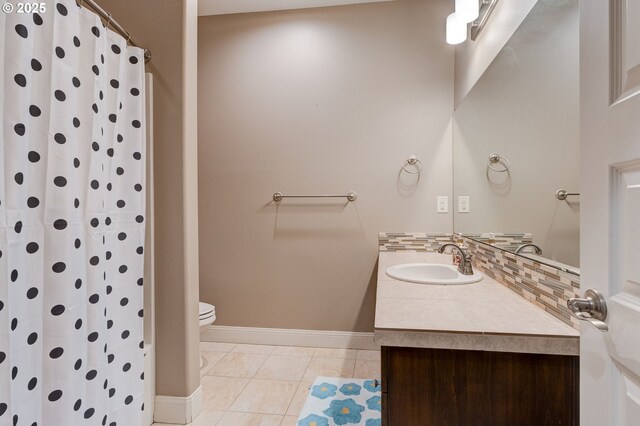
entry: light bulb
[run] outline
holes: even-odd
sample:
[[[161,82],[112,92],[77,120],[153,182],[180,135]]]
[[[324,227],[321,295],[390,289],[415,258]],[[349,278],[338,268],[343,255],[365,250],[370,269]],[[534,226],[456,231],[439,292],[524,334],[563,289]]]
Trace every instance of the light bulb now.
[[[479,16],[479,9],[480,9],[478,0],[455,0],[455,14],[459,16],[465,23],[470,23],[476,20]]]
[[[446,22],[446,39],[447,43],[452,45],[461,43],[465,41],[467,37],[467,23],[456,14],[458,13],[452,13],[447,17]]]

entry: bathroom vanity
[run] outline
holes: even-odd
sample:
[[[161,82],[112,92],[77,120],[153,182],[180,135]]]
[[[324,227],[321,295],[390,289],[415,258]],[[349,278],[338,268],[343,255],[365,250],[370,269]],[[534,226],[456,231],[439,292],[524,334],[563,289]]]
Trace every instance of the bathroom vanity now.
[[[471,425],[476,426],[578,425],[579,377],[579,332],[484,274],[482,281],[464,285],[439,285],[411,283],[394,279],[384,274],[387,268],[394,265],[417,262],[451,264],[451,255],[401,251],[380,253],[379,260],[375,326],[375,339],[382,347],[383,426]]]

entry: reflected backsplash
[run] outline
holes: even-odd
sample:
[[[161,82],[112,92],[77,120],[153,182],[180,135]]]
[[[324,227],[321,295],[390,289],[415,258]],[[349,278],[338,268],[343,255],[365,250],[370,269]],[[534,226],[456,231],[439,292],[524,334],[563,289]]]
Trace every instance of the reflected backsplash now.
[[[519,248],[521,255],[576,273],[579,267],[579,197],[556,198],[556,190],[563,189],[579,194],[579,12],[577,0],[540,0],[454,113],[454,189],[457,206],[454,218],[454,230],[478,241],[514,252]]]

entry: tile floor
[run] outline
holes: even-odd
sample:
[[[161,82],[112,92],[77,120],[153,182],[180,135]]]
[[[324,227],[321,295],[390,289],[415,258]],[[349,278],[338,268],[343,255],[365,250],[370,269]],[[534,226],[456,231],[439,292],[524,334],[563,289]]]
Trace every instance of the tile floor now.
[[[196,426],[295,426],[299,414],[306,400],[309,388],[317,376],[352,378],[380,378],[380,352],[345,349],[314,348],[255,345],[201,342],[205,363],[200,373],[204,396],[203,411],[191,425]],[[159,426],[168,425],[155,423]]]

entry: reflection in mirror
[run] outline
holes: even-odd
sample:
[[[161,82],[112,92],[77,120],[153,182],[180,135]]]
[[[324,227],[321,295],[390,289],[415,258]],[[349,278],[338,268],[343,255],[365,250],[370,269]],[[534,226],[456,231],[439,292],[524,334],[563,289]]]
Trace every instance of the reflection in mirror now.
[[[459,204],[459,197],[469,196],[468,211],[461,213],[458,204],[454,218],[454,230],[471,238],[514,252],[519,249],[521,255],[576,273],[579,267],[579,195],[561,200],[556,197],[556,190],[563,189],[579,194],[579,17],[578,0],[539,0],[520,26],[454,113],[454,193]]]

